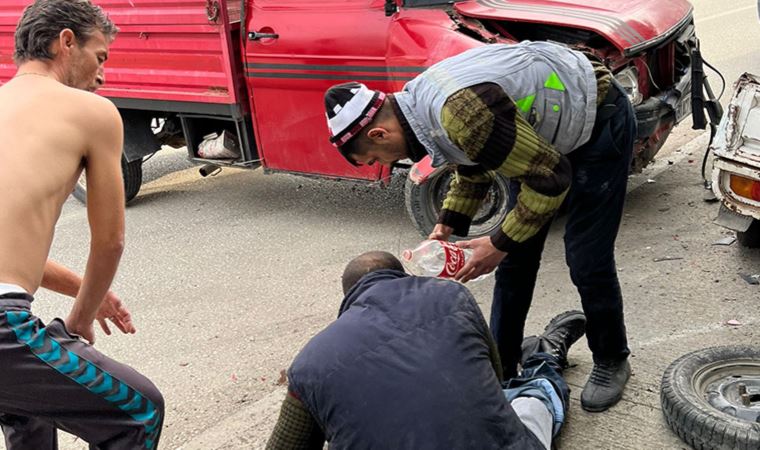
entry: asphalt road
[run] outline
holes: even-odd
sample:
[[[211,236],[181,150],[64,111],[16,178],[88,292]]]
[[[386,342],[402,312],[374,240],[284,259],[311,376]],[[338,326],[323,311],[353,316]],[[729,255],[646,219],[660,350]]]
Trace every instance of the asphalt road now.
[[[145,166],[147,183],[127,212],[127,249],[113,289],[129,304],[139,330],[137,336],[99,336],[98,349],[148,375],[162,389],[168,406],[162,449],[261,449],[271,429],[284,391],[281,374],[304,343],[334,318],[340,301],[339,277],[347,260],[366,250],[382,249],[397,253],[421,240],[405,213],[400,177],[387,189],[228,169],[217,177],[202,179],[177,150],[159,154]],[[758,342],[760,286],[750,286],[737,273],[760,273],[760,252],[712,244],[731,233],[711,223],[718,206],[703,202],[699,166],[706,138],[684,125],[675,133],[655,166],[633,179],[618,244],[618,261],[625,300],[634,374],[622,404],[603,415],[581,412],[577,399],[591,365],[591,355],[582,343],[573,348],[568,379],[573,389],[573,405],[560,449],[676,449],[685,447],[664,425],[659,408],[659,381],[664,368],[679,355],[710,345]],[[742,71],[760,72],[757,44],[760,30],[753,0],[711,1],[694,1],[704,56],[732,82]],[[538,332],[554,314],[580,305],[564,264],[560,219],[550,236],[527,332]],[[88,244],[86,210],[72,199],[64,206],[51,256],[81,272],[85,266]],[[66,314],[70,300],[40,291],[33,307],[45,321]],[[492,278],[470,286],[485,312],[489,313]],[[85,449],[85,444],[64,436],[62,449]],[[738,320],[739,326],[725,325],[728,320]]]

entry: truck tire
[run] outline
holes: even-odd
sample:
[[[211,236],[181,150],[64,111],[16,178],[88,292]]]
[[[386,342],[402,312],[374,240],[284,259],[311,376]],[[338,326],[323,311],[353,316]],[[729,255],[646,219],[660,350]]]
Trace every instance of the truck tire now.
[[[432,176],[423,184],[417,184],[407,177],[405,187],[405,202],[407,211],[415,226],[423,237],[427,237],[433,229],[436,223],[448,190],[453,170],[440,172]],[[507,178],[497,174],[487,196],[472,222],[467,239],[489,235],[502,224],[507,214],[507,206],[509,195],[509,183]],[[461,239],[466,237],[454,237],[454,240]]]
[[[127,162],[126,157],[122,155],[121,163],[125,192],[125,203],[129,202],[136,197],[141,187],[142,181],[142,158],[131,162]],[[86,205],[87,192],[85,172],[83,171],[73,191],[73,196],[82,203]]]
[[[754,219],[749,228],[744,232],[737,232],[737,239],[740,244],[744,247],[749,248],[760,248],[760,220]]]
[[[740,346],[726,346],[699,350],[686,355],[673,362],[666,370],[661,383],[661,407],[667,423],[680,438],[697,450],[747,450],[760,448],[760,386],[760,347]],[[748,406],[741,402],[741,385],[745,386]]]

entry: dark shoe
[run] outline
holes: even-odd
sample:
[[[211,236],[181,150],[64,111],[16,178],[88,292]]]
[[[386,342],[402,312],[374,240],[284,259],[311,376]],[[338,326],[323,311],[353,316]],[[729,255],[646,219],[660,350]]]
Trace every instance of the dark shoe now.
[[[631,373],[631,368],[627,359],[617,362],[609,362],[594,364],[591,374],[581,394],[581,404],[584,410],[591,412],[602,412],[619,402],[622,397],[623,391]]]
[[[568,367],[567,355],[570,347],[585,333],[585,326],[586,322],[585,315],[580,311],[567,311],[556,316],[549,322],[544,331],[540,336],[530,336],[524,339],[522,344],[521,363],[524,366],[528,358],[533,354],[538,352],[547,353],[555,357],[559,365],[563,369]]]

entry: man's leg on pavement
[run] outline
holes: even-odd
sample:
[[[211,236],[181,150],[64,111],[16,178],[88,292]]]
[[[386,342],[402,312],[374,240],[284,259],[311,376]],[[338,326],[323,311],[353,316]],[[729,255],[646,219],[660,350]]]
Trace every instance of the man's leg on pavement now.
[[[156,449],[163,424],[164,408],[162,395],[149,380],[131,368],[106,357],[89,345],[67,332],[62,321],[57,319],[46,326],[29,311],[30,297],[26,300],[0,300],[0,364],[0,409],[7,417],[20,416],[22,420],[15,427],[13,420],[6,420],[3,428],[10,443],[7,450],[55,450],[54,441],[47,447],[41,445],[36,431],[44,429],[47,436],[51,431],[40,422],[45,422],[80,437],[94,448],[114,450]],[[22,418],[34,418],[26,422]]]
[[[508,253],[497,269],[495,277],[494,293],[491,310],[490,327],[500,353],[505,379],[514,378],[517,374],[517,364],[520,358],[521,351],[520,346],[523,338],[525,322],[531,303],[542,253],[549,229],[551,224],[547,224],[518,251]],[[515,207],[520,189],[520,182],[510,181],[510,196],[508,206],[509,211]]]
[[[586,330],[589,346],[593,355],[596,370],[600,364],[619,364],[629,356],[624,320],[622,295],[617,275],[614,253],[614,247],[622,216],[635,129],[635,115],[626,97],[622,94],[616,101],[616,111],[606,122],[598,124],[590,141],[569,155],[573,168],[573,181],[567,201],[568,218],[565,237],[566,257],[572,279],[578,290],[587,320]],[[601,402],[596,409],[610,406],[611,398]],[[587,397],[583,407],[599,402]]]
[[[569,402],[569,388],[562,377],[562,369],[558,362],[557,358],[545,353],[535,353],[527,360],[519,377],[509,380],[504,391],[505,396],[521,420],[532,433],[549,449],[553,438],[558,435],[564,422]]]
[[[553,424],[553,418],[552,414],[541,400],[533,397],[522,396],[510,401],[510,405],[516,414],[529,431],[534,434],[547,450],[551,448]]]

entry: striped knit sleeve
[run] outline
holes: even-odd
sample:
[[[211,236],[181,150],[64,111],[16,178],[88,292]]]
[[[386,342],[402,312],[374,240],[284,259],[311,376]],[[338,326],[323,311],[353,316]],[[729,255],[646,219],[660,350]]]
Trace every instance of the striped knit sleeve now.
[[[480,172],[494,171],[521,182],[521,191],[517,199],[517,205],[508,214],[502,225],[491,237],[493,245],[503,251],[509,252],[533,236],[552,218],[567,194],[571,180],[571,168],[568,160],[551,146],[547,141],[540,137],[518,111],[515,104],[497,84],[483,83],[457,92],[447,99],[441,114],[441,121],[450,139],[465,153],[468,158],[480,166]],[[456,206],[453,210],[461,214],[472,217],[480,202],[477,195],[469,195],[466,201],[444,203],[444,214],[448,207]],[[465,183],[465,187],[471,191],[486,195],[481,191]],[[454,196],[466,189],[458,186],[453,192]]]
[[[293,393],[288,392],[282,405],[279,417],[272,434],[266,446],[266,450],[321,450],[324,445],[325,439],[321,429],[301,401],[297,399]]]
[[[612,84],[613,76],[609,69],[592,53],[588,52],[583,52],[584,54],[589,60],[593,68],[594,74],[597,81],[597,106],[601,105],[605,98]]]
[[[438,222],[452,227],[456,236],[467,236],[471,222],[477,212],[482,201],[486,196],[490,188],[494,176],[492,171],[488,171],[481,166],[458,166],[452,178],[449,191],[443,204],[443,208],[438,218]]]

